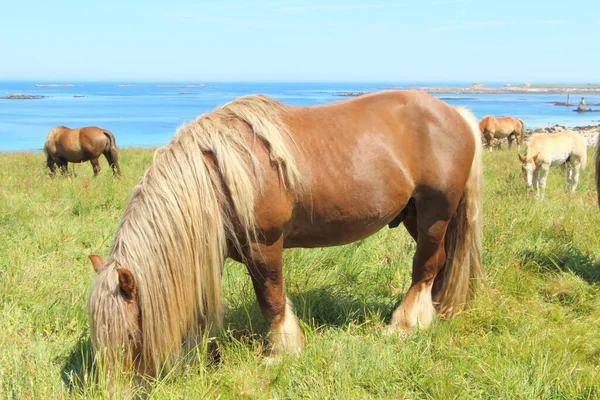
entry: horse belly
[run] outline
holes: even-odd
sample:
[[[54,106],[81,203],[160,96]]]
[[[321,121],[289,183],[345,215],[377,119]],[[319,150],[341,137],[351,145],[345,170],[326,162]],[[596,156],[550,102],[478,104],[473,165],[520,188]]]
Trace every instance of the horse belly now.
[[[85,161],[84,153],[78,140],[69,140],[64,143],[61,142],[57,143],[57,153],[63,158],[67,161],[73,163],[79,163]]]
[[[285,248],[301,247],[305,248],[334,246],[348,244],[369,237],[390,223],[399,213],[404,206],[401,206],[392,211],[382,214],[365,215],[361,218],[337,219],[326,218],[320,215],[315,215],[313,221],[319,219],[320,221],[309,224],[303,224],[294,226],[284,234],[284,244]]]
[[[387,225],[396,217],[408,202],[414,189],[414,183],[405,167],[391,151],[384,151],[382,143],[372,139],[369,146],[358,146],[355,152],[350,151],[352,163],[348,164],[348,159],[337,159],[330,163],[320,163],[317,171],[312,173],[312,179],[307,190],[307,194],[295,207],[292,218],[284,233],[286,247],[320,247],[347,244],[368,237]]]

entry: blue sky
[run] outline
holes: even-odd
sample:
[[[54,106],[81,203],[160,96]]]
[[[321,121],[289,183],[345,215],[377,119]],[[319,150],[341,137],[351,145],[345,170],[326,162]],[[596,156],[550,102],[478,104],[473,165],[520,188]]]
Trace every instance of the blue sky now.
[[[463,0],[371,1],[272,1],[266,0],[205,2],[188,0],[146,1],[53,1],[8,0],[3,2],[0,15],[0,79],[64,80],[170,81],[319,81],[472,82],[600,82],[600,22],[600,1]]]

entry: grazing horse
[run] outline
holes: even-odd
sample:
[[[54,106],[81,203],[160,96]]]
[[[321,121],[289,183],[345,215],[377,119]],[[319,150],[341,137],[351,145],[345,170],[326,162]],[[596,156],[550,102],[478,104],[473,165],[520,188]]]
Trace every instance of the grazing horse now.
[[[597,139],[597,145],[595,157],[595,166],[596,184],[598,199],[598,205],[600,208],[600,134],[599,132]]]
[[[527,150],[526,155],[519,154],[519,158],[522,164],[522,174],[525,180],[527,188],[535,187],[538,196],[544,194],[548,172],[551,165],[564,165],[566,172],[566,177],[565,192],[574,192],[578,184],[580,168],[584,170],[587,160],[587,152],[586,143],[583,137],[577,133],[572,131],[563,131],[553,134],[548,134],[534,135],[530,141]]]
[[[500,139],[507,138],[508,142],[508,149],[512,147],[513,140],[517,140],[517,149],[519,149],[524,137],[526,131],[524,122],[520,119],[512,117],[497,117],[489,115],[481,119],[479,126],[480,131],[483,135],[487,143],[488,148],[490,152],[493,150],[494,139]]]
[[[104,154],[115,175],[120,175],[120,169],[118,159],[118,150],[116,144],[115,136],[108,130],[97,127],[87,127],[72,129],[62,126],[57,126],[50,130],[46,139],[44,149],[47,159],[47,165],[53,175],[57,166],[61,168],[63,175],[66,175],[68,162],[77,163],[90,161],[93,167],[94,174],[96,177],[101,169],[99,161],[100,155]]]
[[[191,343],[206,329],[221,323],[221,270],[227,256],[246,264],[261,311],[270,326],[271,355],[297,354],[304,340],[284,287],[282,251],[287,248],[307,248],[342,245],[368,237],[386,226],[395,227],[402,223],[417,243],[413,263],[411,287],[391,318],[389,329],[399,333],[430,326],[436,314],[452,316],[470,299],[473,284],[482,276],[481,260],[482,220],[482,162],[477,121],[467,109],[456,109],[425,93],[414,91],[384,91],[330,104],[308,107],[290,107],[263,95],[244,96],[205,114],[180,129],[179,134],[158,154],[142,179],[133,190],[106,263],[96,255],[89,256],[97,273],[88,304],[91,338],[95,354],[107,357],[106,365],[132,369],[139,374],[157,375],[161,368],[171,366],[185,343]]]

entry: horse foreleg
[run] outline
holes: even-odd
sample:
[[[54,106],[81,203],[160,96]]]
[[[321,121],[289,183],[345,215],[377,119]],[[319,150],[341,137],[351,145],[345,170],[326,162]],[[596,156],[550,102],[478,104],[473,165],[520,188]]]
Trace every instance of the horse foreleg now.
[[[57,158],[55,161],[56,165],[60,168],[62,175],[66,177],[68,174],[68,162],[65,160],[61,158]]]
[[[493,151],[494,139],[494,135],[491,133],[489,132],[485,134],[485,138],[488,146],[488,149],[491,153]]]
[[[54,159],[50,156],[48,154],[47,159],[47,165],[50,170],[50,175],[53,176],[55,175],[56,171],[56,163]]]
[[[251,244],[249,259],[246,265],[250,274],[258,302],[262,313],[270,328],[271,353],[274,357],[283,354],[298,354],[302,348],[303,336],[297,319],[286,296],[283,278],[283,257],[283,238],[282,236],[274,243],[269,245],[263,244]]]
[[[407,332],[413,328],[428,328],[436,317],[432,299],[432,287],[436,276],[445,263],[446,259],[445,244],[445,235],[448,221],[440,218],[431,218],[429,224],[417,223],[417,247],[413,262],[412,283],[401,304],[394,312],[388,329]],[[405,224],[410,233],[412,228]]]
[[[545,164],[542,164],[537,170],[536,168],[536,172],[538,172],[538,189],[537,194],[543,198],[545,194],[545,191],[549,169],[549,165]]]
[[[98,157],[94,159],[91,159],[90,162],[93,168],[94,174],[94,176],[97,176],[101,169],[101,168]]]

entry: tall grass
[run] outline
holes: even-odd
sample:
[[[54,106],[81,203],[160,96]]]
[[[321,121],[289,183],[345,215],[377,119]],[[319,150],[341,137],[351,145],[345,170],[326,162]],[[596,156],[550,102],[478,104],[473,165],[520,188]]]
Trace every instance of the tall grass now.
[[[493,398],[600,398],[600,217],[595,200],[591,168],[583,172],[575,195],[563,194],[564,179],[559,168],[552,169],[544,201],[526,192],[515,152],[503,151],[485,155],[485,254],[486,283],[470,308],[451,320],[436,322],[430,330],[417,332],[405,339],[384,335],[382,329],[410,283],[410,264],[415,245],[403,228],[382,231],[367,240],[336,248],[286,251],[285,258],[286,285],[307,336],[306,347],[301,356],[268,366],[263,362],[265,324],[257,307],[250,280],[243,266],[229,261],[224,269],[224,287],[227,307],[224,330],[216,339],[220,349],[220,362],[209,362],[203,351],[194,352],[180,367],[151,386],[147,394],[153,398]],[[0,153],[0,398],[38,398],[105,397],[106,390],[91,365],[86,303],[94,273],[86,256],[92,252],[106,256],[132,187],[151,163],[153,152],[148,149],[125,149],[121,151],[123,178],[114,180],[105,161],[99,178],[93,178],[90,164],[74,165],[71,178],[48,178],[42,153]]]

